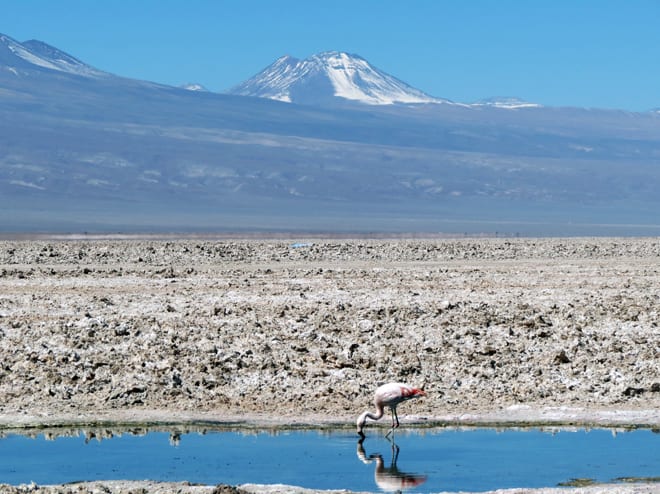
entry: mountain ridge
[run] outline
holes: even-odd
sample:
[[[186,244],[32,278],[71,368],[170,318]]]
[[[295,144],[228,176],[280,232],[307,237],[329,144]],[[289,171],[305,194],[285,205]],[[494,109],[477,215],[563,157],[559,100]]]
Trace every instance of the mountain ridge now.
[[[303,101],[297,101],[306,105],[332,102],[337,104],[337,99],[342,99],[347,102],[359,102],[375,105],[441,103],[476,108],[490,107],[506,110],[544,107],[544,105],[519,98],[498,96],[486,97],[471,103],[458,102],[445,98],[432,96],[374,67],[365,59],[359,55],[333,50],[313,55],[303,60],[287,55],[282,56],[259,73],[223,92],[210,91],[201,83],[183,83],[177,88],[193,91],[242,96],[252,96],[294,103],[285,91],[258,87],[259,76],[283,63],[290,66],[314,59],[328,54],[345,55],[352,59],[363,61],[372,69],[396,81],[412,92],[406,97],[397,98],[372,96],[328,98],[327,95],[306,95]],[[101,78],[123,78],[122,76],[101,70],[43,41],[33,39],[22,42],[0,32],[0,69],[18,75],[20,69],[46,69],[79,76]],[[163,87],[178,87],[151,81],[138,81]],[[658,106],[644,111],[636,111],[631,113],[658,113]],[[575,107],[576,109],[597,110],[599,108],[590,108]],[[623,109],[609,109],[613,111],[630,111]]]
[[[35,69],[34,68],[53,70],[74,75],[89,77],[108,77],[112,75],[95,68],[90,65],[55,47],[39,40],[30,40],[23,42],[19,42],[8,36],[0,33],[0,63],[9,68]]]

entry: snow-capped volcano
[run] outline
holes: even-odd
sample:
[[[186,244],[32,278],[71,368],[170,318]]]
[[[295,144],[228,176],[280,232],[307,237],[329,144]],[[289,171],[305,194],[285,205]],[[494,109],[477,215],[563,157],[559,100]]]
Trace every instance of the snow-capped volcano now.
[[[397,103],[411,104],[416,103],[448,103],[449,101],[431,96],[376,68],[360,56],[334,51],[328,51],[300,60],[290,56],[284,56],[250,79],[229,90],[230,94],[268,98],[287,102],[304,103],[326,103],[334,101],[338,98],[374,105],[387,105]]]
[[[108,76],[109,74],[84,63],[72,56],[52,46],[37,40],[31,40],[21,43],[8,36],[0,34],[0,64],[16,74],[25,69],[32,69],[36,68],[47,69],[88,77],[99,77]]]

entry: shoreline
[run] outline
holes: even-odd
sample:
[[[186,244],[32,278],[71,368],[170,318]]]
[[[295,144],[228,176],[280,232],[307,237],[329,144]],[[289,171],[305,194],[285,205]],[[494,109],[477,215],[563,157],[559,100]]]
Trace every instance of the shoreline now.
[[[225,414],[212,412],[192,413],[179,413],[167,410],[130,409],[111,412],[95,412],[64,414],[0,414],[0,434],[4,432],[36,431],[46,429],[58,429],[84,427],[138,427],[163,429],[172,428],[206,428],[215,430],[240,429],[251,430],[255,429],[274,430],[307,429],[354,429],[355,417],[346,416],[329,418],[325,415],[276,416],[271,414]],[[536,408],[526,405],[515,405],[496,411],[467,411],[456,414],[422,416],[400,414],[401,429],[454,428],[589,428],[622,429],[660,429],[660,409],[590,409],[563,406]],[[381,422],[370,422],[368,429],[383,430],[388,429],[387,420]]]

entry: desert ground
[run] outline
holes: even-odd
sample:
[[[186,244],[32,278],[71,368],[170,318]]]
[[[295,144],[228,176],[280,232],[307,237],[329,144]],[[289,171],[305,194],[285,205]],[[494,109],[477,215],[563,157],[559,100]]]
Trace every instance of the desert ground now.
[[[473,239],[158,239],[68,238],[0,240],[0,430],[103,424],[146,424],[227,423],[252,426],[334,425],[353,428],[356,416],[371,405],[376,385],[400,380],[425,389],[428,397],[401,405],[398,412],[404,426],[479,424],[554,424],[629,427],[660,427],[660,238]],[[227,487],[110,484],[107,492],[170,492],[210,492]],[[80,484],[80,491],[71,486],[2,487],[7,492],[93,492],[92,484]],[[574,492],[652,492],[657,486],[584,487]],[[276,487],[241,486],[255,492]]]

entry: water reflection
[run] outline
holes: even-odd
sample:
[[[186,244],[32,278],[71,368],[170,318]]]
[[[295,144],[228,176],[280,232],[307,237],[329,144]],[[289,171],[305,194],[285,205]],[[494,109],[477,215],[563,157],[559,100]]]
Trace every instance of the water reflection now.
[[[27,438],[34,439],[41,437],[46,441],[54,441],[60,438],[84,438],[84,444],[89,444],[93,441],[99,442],[119,437],[125,436],[143,437],[155,432],[168,432],[170,435],[170,445],[177,446],[180,441],[181,434],[187,434],[195,432],[202,434],[208,432],[206,428],[192,426],[190,427],[183,426],[175,428],[167,427],[117,427],[109,428],[99,427],[91,428],[69,427],[40,428],[30,429],[9,429],[0,430],[0,440],[17,435]]]
[[[375,435],[356,444],[353,431],[348,429],[291,427],[284,428],[210,422],[190,424],[146,424],[115,427],[108,424],[63,428],[12,429],[0,428],[0,483],[19,484],[33,482],[46,484],[101,479],[187,481],[204,485],[256,483],[293,485],[316,489],[348,489],[354,491],[483,491],[501,488],[556,486],[570,479],[592,479],[596,482],[659,481],[660,463],[659,433],[657,429],[632,430],[622,433],[625,429],[539,428],[486,429],[462,427],[454,428],[423,428],[398,432],[395,440]],[[400,459],[405,469],[399,469]]]
[[[170,435],[169,443],[173,446],[179,446],[182,435],[197,434],[203,436],[210,433],[235,433],[247,437],[256,437],[262,435],[275,436],[289,434],[293,431],[299,431],[312,430],[308,427],[266,427],[252,426],[241,423],[219,423],[164,424],[160,425],[126,426],[116,425],[110,427],[96,426],[63,426],[22,428],[0,427],[0,441],[12,436],[19,436],[32,439],[42,438],[47,441],[54,441],[60,438],[84,438],[84,443],[88,444],[94,441],[98,442],[126,436],[135,437],[144,437],[150,434],[162,432]],[[328,436],[332,434],[333,429],[328,427],[314,429],[318,434]]]
[[[404,472],[398,468],[397,463],[400,449],[393,439],[389,439],[391,446],[391,461],[389,467],[386,467],[381,453],[374,453],[367,455],[363,446],[364,438],[357,441],[357,456],[365,464],[376,463],[374,474],[375,482],[380,489],[387,492],[399,492],[413,488],[422,484],[427,481],[427,476],[418,474]]]

